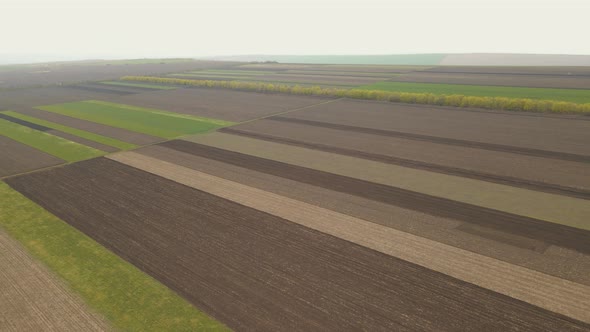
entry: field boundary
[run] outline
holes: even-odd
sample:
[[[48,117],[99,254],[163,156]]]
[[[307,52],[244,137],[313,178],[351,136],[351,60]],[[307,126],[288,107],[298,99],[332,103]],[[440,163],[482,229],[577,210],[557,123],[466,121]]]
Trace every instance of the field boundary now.
[[[318,86],[306,87],[298,85],[289,85],[255,82],[212,80],[179,79],[153,76],[124,76],[120,80],[165,84],[181,85],[197,87],[220,88],[262,92],[275,92],[299,95],[312,95],[338,97],[346,97],[356,99],[378,100],[416,104],[459,107],[531,112],[573,114],[590,114],[590,103],[583,104],[552,100],[538,100],[519,98],[489,97],[482,97],[459,95],[440,95],[429,93],[413,93],[356,89],[323,88]]]

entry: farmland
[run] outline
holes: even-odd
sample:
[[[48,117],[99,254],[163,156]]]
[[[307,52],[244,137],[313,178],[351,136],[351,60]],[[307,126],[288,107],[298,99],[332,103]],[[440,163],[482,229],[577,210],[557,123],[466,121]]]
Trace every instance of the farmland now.
[[[29,65],[0,72],[9,89],[0,91],[0,309],[0,330],[185,331],[205,330],[268,331],[590,331],[590,121],[582,110],[588,105],[587,67],[438,67],[442,55],[431,55],[407,61],[409,65],[250,63],[156,59],[52,65],[47,81],[36,81],[24,74]],[[432,103],[420,103],[417,94],[493,98],[507,102],[480,107],[431,98]],[[514,105],[516,98],[552,100],[551,108],[524,111]]]

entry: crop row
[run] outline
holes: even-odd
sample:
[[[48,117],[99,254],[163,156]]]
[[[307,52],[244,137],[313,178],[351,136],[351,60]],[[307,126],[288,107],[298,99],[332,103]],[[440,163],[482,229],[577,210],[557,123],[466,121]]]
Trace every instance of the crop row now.
[[[458,95],[441,95],[429,93],[413,93],[389,91],[333,88],[295,86],[268,83],[254,82],[208,80],[199,80],[143,76],[125,76],[120,79],[127,81],[134,81],[200,87],[235,89],[262,92],[274,92],[301,95],[311,95],[387,101],[431,105],[478,108],[501,110],[537,112],[574,113],[590,113],[590,103],[583,104],[551,100],[538,100],[519,98],[491,97],[485,97]]]

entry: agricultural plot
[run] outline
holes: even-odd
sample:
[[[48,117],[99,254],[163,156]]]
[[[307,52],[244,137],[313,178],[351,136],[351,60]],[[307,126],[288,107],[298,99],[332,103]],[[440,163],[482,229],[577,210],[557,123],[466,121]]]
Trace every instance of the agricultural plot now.
[[[369,249],[284,219],[302,211],[300,206],[293,206],[281,217],[258,210],[205,192],[102,158],[19,178],[10,179],[9,184],[179,293],[196,305],[234,329],[271,330],[301,328],[307,330],[392,329],[453,330],[457,319],[470,328],[486,328],[506,330],[550,331],[555,329],[576,331],[587,327],[582,322],[445,275],[407,261]],[[568,306],[564,310],[573,316],[586,320],[585,313]],[[70,206],[94,202],[82,211]],[[578,296],[585,295],[586,287],[577,288]],[[320,218],[332,223],[333,216],[327,214]],[[249,197],[252,192],[235,192],[242,197]],[[251,197],[264,204],[265,197]],[[93,186],[87,184],[92,178]],[[179,277],[180,268],[184,277]]]
[[[557,100],[578,103],[590,103],[590,90],[562,89],[533,88],[517,87],[507,87],[476,85],[444,84],[413,83],[395,82],[379,82],[374,84],[361,87],[362,89],[371,90],[393,91],[415,93],[427,93],[447,95],[451,95],[456,94],[470,96],[497,97],[538,99]]]
[[[107,330],[139,331],[154,330],[203,330],[226,331],[225,327],[196,309],[176,294],[88,237],[20,194],[4,182],[0,182],[0,226],[11,238],[20,242],[35,259],[34,263],[22,253],[4,256],[5,250],[0,257],[0,262],[10,262],[15,269],[0,269],[0,281],[23,270],[27,274],[20,276],[20,282],[28,282],[31,288],[35,280],[44,281],[44,289],[35,288],[23,290],[18,294],[21,299],[38,299],[38,303],[30,303],[21,311],[3,311],[0,326],[4,330],[3,321],[8,323],[8,330],[25,318],[28,324],[39,324],[40,330],[64,331],[60,328],[76,327],[75,331],[92,330],[92,326],[105,327],[92,313],[102,316],[107,323]],[[3,298],[0,305],[10,304],[19,299]],[[1,293],[0,297],[11,295],[15,285],[14,280],[11,289]],[[27,268],[17,265],[28,262],[32,264]],[[56,275],[48,277],[46,267]],[[40,311],[30,312],[36,308]],[[69,314],[62,311],[69,310]]]
[[[76,118],[158,137],[165,138],[172,138],[188,134],[192,134],[209,131],[224,126],[231,124],[230,122],[179,114],[152,109],[143,108],[121,104],[117,104],[99,101],[86,101],[82,102],[43,106],[37,108],[47,111]]]
[[[0,318],[0,330],[5,331],[82,331],[108,331],[112,329],[104,318],[96,314],[85,305],[83,301],[68,290],[66,285],[44,266],[31,257],[21,245],[0,229],[0,292],[0,310],[3,314]]]
[[[305,123],[321,126],[336,127],[354,132],[364,132],[451,144],[461,146],[468,146],[492,150],[511,151],[524,154],[570,160],[587,161],[590,155],[590,146],[586,144],[590,127],[589,121],[564,117],[538,116],[512,112],[473,112],[454,108],[397,104],[348,100],[337,100],[283,116],[285,118],[309,121]]]
[[[406,74],[393,78],[392,81],[403,82],[426,83],[448,84],[471,85],[483,86],[481,85],[496,86],[517,87],[540,88],[567,89],[588,89],[590,86],[590,76],[582,76],[562,75],[564,76],[534,74],[530,75],[514,74],[500,74],[486,73],[482,74],[472,73],[439,73],[433,72],[421,71]]]
[[[585,175],[589,167],[584,163],[531,156],[459,146],[400,137],[384,136],[361,132],[352,132],[342,129],[334,129],[289,121],[289,118],[271,118],[247,123],[223,129],[222,132],[328,152],[369,159],[376,161],[466,177],[566,195],[575,195],[590,198],[590,179]]]
[[[294,96],[273,94],[253,93],[238,91],[211,89],[186,88],[169,91],[160,91],[151,93],[125,96],[108,99],[114,102],[149,108],[154,108],[194,116],[212,118],[239,122],[293,110],[321,103],[329,100],[325,98],[305,96]]]
[[[41,126],[35,125],[33,128],[0,118],[0,135],[4,136],[42,151],[69,162],[77,161],[96,157],[104,154],[104,152],[82,145],[48,133],[43,130]]]
[[[0,136],[0,154],[2,158],[0,161],[0,177],[8,176],[13,174],[22,173],[46,167],[57,165],[64,163],[64,160],[58,158],[22,143],[16,141],[4,136]]]

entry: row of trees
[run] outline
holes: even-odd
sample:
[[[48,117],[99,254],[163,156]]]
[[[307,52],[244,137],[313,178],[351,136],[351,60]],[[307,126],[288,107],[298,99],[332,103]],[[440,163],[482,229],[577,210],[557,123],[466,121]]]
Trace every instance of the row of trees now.
[[[354,89],[330,88],[324,88],[317,86],[288,85],[256,82],[228,81],[214,80],[199,80],[144,76],[124,76],[122,80],[198,87],[221,88],[273,93],[283,93],[301,95],[308,95],[341,97],[418,104],[477,108],[518,111],[568,113],[585,113],[590,114],[590,103],[582,104],[560,101],[497,97],[483,97],[459,95],[437,95],[429,93],[412,93]]]

